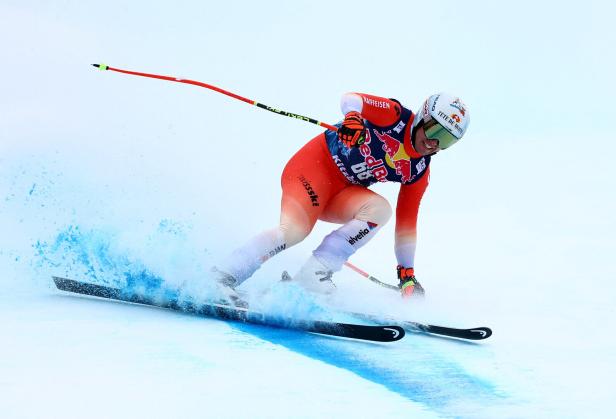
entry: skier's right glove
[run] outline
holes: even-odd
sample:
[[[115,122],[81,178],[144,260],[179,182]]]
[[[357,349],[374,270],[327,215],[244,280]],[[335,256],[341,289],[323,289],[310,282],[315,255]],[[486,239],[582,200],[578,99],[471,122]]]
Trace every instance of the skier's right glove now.
[[[347,113],[341,127],[337,130],[338,137],[347,148],[358,147],[365,142],[365,127],[363,119],[360,113],[356,111],[352,111]]]
[[[414,273],[414,268],[406,268],[398,264],[397,269],[397,274],[399,281],[399,286],[401,293],[402,298],[406,299],[413,297],[424,297],[425,293],[424,289],[421,285],[417,280]]]

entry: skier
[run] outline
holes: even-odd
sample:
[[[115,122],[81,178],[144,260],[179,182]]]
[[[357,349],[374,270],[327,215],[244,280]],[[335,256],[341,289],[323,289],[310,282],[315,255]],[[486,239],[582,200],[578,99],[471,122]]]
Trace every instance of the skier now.
[[[386,199],[367,188],[377,182],[396,182],[401,184],[396,209],[395,252],[398,264],[396,271],[402,298],[425,294],[423,288],[415,277],[414,260],[416,245],[416,228],[419,205],[428,184],[431,157],[441,150],[448,148],[462,138],[469,124],[468,110],[459,98],[443,93],[432,95],[423,104],[417,115],[401,105],[399,101],[361,93],[346,93],[341,100],[341,109],[345,117],[337,126],[339,130],[321,133],[306,144],[290,159],[282,173],[282,200],[279,226],[258,235],[232,253],[228,259],[213,269],[217,281],[224,285],[228,298],[235,300],[234,288],[251,276],[265,261],[306,238],[318,219],[343,225],[325,237],[293,279],[309,290],[321,293],[330,293],[336,289],[332,277],[354,253],[368,242],[391,217],[392,209]]]

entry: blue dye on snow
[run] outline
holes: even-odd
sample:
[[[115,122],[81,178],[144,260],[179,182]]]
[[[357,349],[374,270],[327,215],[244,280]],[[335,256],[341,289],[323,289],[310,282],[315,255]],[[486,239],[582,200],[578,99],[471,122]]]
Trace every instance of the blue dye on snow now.
[[[421,404],[445,417],[459,415],[458,406],[472,404],[472,399],[477,401],[477,407],[507,398],[496,386],[487,380],[469,374],[459,365],[439,355],[433,346],[429,349],[423,348],[432,337],[410,334],[402,341],[388,344],[346,340],[282,329],[277,329],[233,322],[232,327],[306,356],[352,372],[365,379],[384,386],[389,390],[413,401]]]

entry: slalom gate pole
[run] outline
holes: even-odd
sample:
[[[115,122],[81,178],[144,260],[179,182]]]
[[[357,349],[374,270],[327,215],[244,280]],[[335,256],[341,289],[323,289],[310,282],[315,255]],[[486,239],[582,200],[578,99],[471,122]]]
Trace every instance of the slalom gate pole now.
[[[400,290],[399,288],[400,287],[385,283],[370,275],[366,272],[360,269],[349,262],[348,261],[344,263],[344,265],[361,275],[368,279],[374,283],[388,289],[394,290],[397,292],[401,291]]]
[[[181,83],[189,84],[209,89],[223,94],[244,102],[283,116],[285,116],[301,120],[327,128],[328,130],[337,131],[335,126],[308,117],[282,110],[277,109],[250,99],[241,96],[231,92],[209,84],[198,81],[167,76],[147,73],[125,70],[117,68],[114,68],[104,64],[91,64],[95,67],[103,71],[113,71],[130,75],[152,78]]]

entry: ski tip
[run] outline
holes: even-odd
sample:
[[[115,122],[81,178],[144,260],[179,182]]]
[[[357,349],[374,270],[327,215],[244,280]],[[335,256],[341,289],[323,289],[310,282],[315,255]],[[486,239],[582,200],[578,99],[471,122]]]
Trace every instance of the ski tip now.
[[[405,331],[402,327],[398,326],[384,326],[382,329],[385,331],[390,333],[390,337],[389,337],[388,341],[397,341],[402,339],[405,335]]]
[[[68,280],[67,279],[55,276],[52,276],[52,278],[56,286],[56,287],[64,281]]]
[[[72,288],[71,287],[78,283],[78,282],[67,278],[52,276],[52,278],[55,284],[56,288],[62,291],[68,291]]]
[[[492,331],[490,328],[486,327],[476,327],[478,328],[474,328],[467,330],[472,334],[471,339],[480,340],[486,339],[490,337],[492,335]]]

